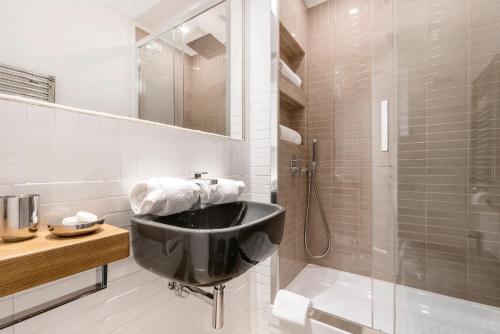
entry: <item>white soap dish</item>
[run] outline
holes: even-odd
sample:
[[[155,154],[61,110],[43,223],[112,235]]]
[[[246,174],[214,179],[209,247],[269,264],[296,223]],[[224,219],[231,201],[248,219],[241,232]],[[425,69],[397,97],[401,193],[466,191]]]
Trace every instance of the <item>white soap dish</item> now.
[[[92,233],[98,231],[102,226],[104,222],[104,218],[101,218],[93,222],[81,223],[70,225],[60,223],[54,224],[49,224],[48,227],[49,231],[53,234],[60,237],[69,237],[83,235]]]

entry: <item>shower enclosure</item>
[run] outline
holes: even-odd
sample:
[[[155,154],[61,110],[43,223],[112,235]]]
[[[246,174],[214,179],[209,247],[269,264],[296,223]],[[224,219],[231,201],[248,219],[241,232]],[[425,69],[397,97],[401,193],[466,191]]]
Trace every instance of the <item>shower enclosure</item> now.
[[[280,98],[276,117],[278,122],[299,132],[303,140],[299,146],[277,140],[278,201],[287,209],[284,241],[279,253],[279,288],[286,288],[311,298],[317,313],[389,333],[489,333],[500,333],[500,180],[498,163],[500,158],[500,2],[496,0],[330,0],[324,1],[280,0],[274,29],[280,37],[275,51],[303,81],[302,87],[293,87],[281,76],[276,80]],[[290,158],[301,159],[301,168],[311,168],[312,139],[317,139],[316,182],[330,231],[331,251],[321,259],[310,257],[304,249],[304,231],[308,178],[306,172],[292,174],[289,170]],[[328,241],[315,197],[311,196],[308,232],[311,254],[322,254]]]

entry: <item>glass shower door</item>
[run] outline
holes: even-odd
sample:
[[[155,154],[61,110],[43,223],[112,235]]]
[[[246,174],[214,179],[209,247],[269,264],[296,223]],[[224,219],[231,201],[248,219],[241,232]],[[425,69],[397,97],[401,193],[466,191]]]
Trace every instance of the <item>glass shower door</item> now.
[[[475,0],[433,1],[395,0],[383,2],[392,8],[392,14],[388,16],[392,29],[388,28],[391,44],[392,73],[394,121],[394,165],[394,223],[387,226],[386,233],[394,232],[394,266],[395,296],[394,329],[396,333],[412,334],[427,333],[498,333],[500,326],[500,179],[496,175],[500,140],[499,136],[500,68],[500,35],[499,31],[500,5],[499,1]],[[385,84],[373,79],[377,82],[375,91]]]

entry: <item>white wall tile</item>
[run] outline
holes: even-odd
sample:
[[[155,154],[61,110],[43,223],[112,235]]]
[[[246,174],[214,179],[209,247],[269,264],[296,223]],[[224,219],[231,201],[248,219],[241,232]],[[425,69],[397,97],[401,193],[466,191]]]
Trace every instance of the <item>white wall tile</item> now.
[[[42,194],[41,213],[44,219],[59,219],[83,209],[105,216],[107,223],[129,229],[131,216],[127,195],[137,180],[158,176],[188,177],[191,171],[207,171],[212,176],[225,176],[246,180],[248,193],[242,198],[269,202],[270,167],[268,158],[270,150],[270,95],[269,2],[265,0],[251,1],[251,45],[254,52],[250,66],[249,113],[246,117],[246,141],[233,140],[169,127],[65,110],[55,110],[45,107],[34,106],[0,100],[0,130],[11,128],[21,140],[6,149],[10,160],[0,167],[0,192],[38,192]],[[227,284],[225,328],[219,332],[211,329],[211,308],[194,297],[184,299],[176,297],[166,286],[166,281],[140,268],[131,257],[109,265],[109,286],[104,290],[15,325],[15,334],[56,333],[183,333],[194,334],[217,333],[246,334],[258,327],[272,333],[266,318],[265,305],[269,305],[269,289],[270,265],[267,263]],[[85,283],[85,274],[65,283],[60,282],[17,295],[17,310]],[[26,139],[39,142],[38,150],[26,150]],[[36,170],[32,168],[39,161],[43,161],[43,168]],[[0,132],[0,139],[11,138],[4,131]],[[256,327],[249,322],[257,318]]]
[[[10,315],[13,311],[13,297],[11,296],[6,297],[0,298],[0,319],[1,319]]]
[[[95,181],[91,182],[67,182],[45,183],[37,183],[15,184],[13,187],[13,191],[20,194],[22,193],[26,194],[31,193],[40,194],[40,203],[43,204],[70,201],[76,201],[101,198],[105,196],[105,183],[102,181]]]
[[[55,142],[56,138],[55,133],[55,111],[54,109],[33,105],[27,105],[28,129],[28,143],[27,147],[28,161],[28,172],[29,170],[28,182],[52,182],[56,181],[56,174],[54,162],[54,158]]]
[[[147,283],[158,279],[156,276],[145,271],[141,271],[116,281],[105,289],[98,292],[52,310],[13,326],[16,334],[42,333],[47,330],[50,333],[55,333],[58,329],[67,331],[61,333],[73,333],[76,327],[84,327],[87,322],[96,319],[100,319],[117,311],[141,299],[142,287]]]
[[[93,115],[79,114],[79,129],[80,131],[78,139],[80,141],[79,146],[79,154],[82,163],[80,179],[89,181],[100,180],[104,180],[105,176],[104,169],[105,162],[103,158],[103,147],[101,127],[101,121],[102,117],[98,117]]]
[[[27,118],[26,105],[9,101],[0,100],[0,110],[2,110],[2,119],[0,123],[0,154],[2,161],[0,165],[0,184],[10,184],[18,182],[25,181],[28,174],[27,143]]]
[[[19,312],[73,292],[96,283],[96,270],[88,270],[88,271],[81,273],[53,282],[27,290],[14,294],[14,312]]]
[[[119,120],[119,127],[120,135],[118,144],[120,152],[120,173],[121,179],[135,179],[137,176],[137,164],[135,129],[135,123],[129,121],[123,120]]]
[[[60,110],[56,110],[56,133],[55,156],[54,162],[56,167],[56,177],[57,181],[79,181],[81,176],[83,161],[83,157],[81,153],[80,140],[79,114],[75,112],[68,112]]]
[[[0,185],[0,196],[12,194],[13,193],[12,186],[10,185]]]
[[[105,117],[101,117],[100,120],[101,136],[100,140],[101,157],[100,157],[103,168],[103,176],[104,180],[116,180],[120,178],[120,164],[121,160],[120,143],[120,123],[114,119]]]
[[[126,211],[106,214],[104,215],[105,219],[105,223],[116,226],[125,228],[131,226],[131,222],[132,212],[128,210]]]

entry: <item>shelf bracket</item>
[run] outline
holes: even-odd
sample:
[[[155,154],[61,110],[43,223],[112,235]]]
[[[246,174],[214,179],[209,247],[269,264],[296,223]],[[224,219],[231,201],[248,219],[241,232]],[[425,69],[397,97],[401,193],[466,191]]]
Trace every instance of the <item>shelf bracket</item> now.
[[[81,289],[33,307],[13,314],[2,319],[0,319],[0,330],[9,327],[26,320],[66,304],[104,289],[107,287],[108,271],[107,265],[104,265],[96,269],[96,284]]]

